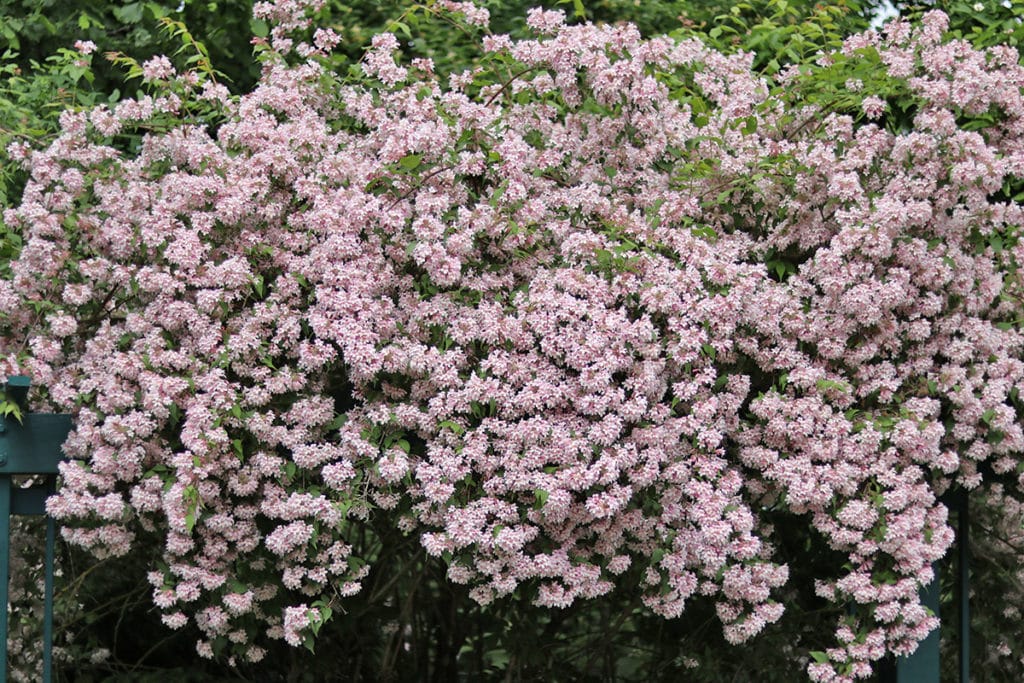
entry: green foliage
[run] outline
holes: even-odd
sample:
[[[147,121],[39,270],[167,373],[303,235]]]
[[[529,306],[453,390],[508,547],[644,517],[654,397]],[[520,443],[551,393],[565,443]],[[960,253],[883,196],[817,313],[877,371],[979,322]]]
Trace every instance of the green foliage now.
[[[671,34],[677,37],[694,35],[720,50],[727,52],[739,50],[754,53],[754,67],[772,76],[787,64],[807,64],[821,51],[837,48],[844,37],[867,28],[874,6],[870,3],[861,3],[856,0],[839,0],[828,3],[792,2],[788,0],[751,0],[713,9],[718,13],[710,16],[711,7],[694,14],[698,19],[688,19],[682,28]]]
[[[27,179],[26,173],[16,158],[48,143],[58,132],[60,113],[70,110],[84,110],[103,104],[113,106],[121,100],[123,93],[136,92],[142,84],[140,59],[121,51],[84,54],[68,45],[62,46],[48,33],[39,38],[40,27],[51,27],[54,32],[62,26],[32,13],[25,19],[0,14],[0,34],[6,36],[7,48],[0,39],[0,140],[0,207],[15,205]],[[162,37],[159,46],[173,56],[179,69],[196,71],[200,81],[230,78],[223,70],[213,68],[219,53],[206,48],[206,42],[217,36],[216,32],[200,39],[181,21],[163,13],[158,5],[149,2],[145,7],[154,19],[153,29]],[[22,237],[5,223],[0,212],[0,276],[9,277],[9,262],[21,251]],[[208,124],[217,122],[211,106],[197,107],[193,98],[183,98],[186,103],[181,122],[201,120]],[[109,142],[120,149],[134,149],[141,137],[141,132],[125,133]],[[104,26],[96,19],[80,19],[91,16],[84,8],[77,25],[88,28]],[[55,49],[48,55],[42,46],[29,41],[37,37]],[[75,31],[70,29],[63,36],[90,35],[89,30]],[[8,37],[11,27],[27,27],[24,35],[16,33]],[[107,8],[121,16],[130,6]],[[168,119],[162,123],[168,126],[180,125],[180,121]],[[246,58],[243,63],[254,69],[256,62]],[[0,3],[0,10],[10,11],[12,7]],[[26,48],[27,52],[17,52],[16,47]],[[35,7],[37,13],[48,6]],[[108,41],[110,48],[119,45]]]
[[[23,413],[20,405],[15,401],[7,397],[5,393],[0,396],[0,417],[6,418],[10,417],[20,423],[23,421]]]
[[[998,44],[1009,45],[1019,48],[1024,38],[1024,0],[985,0],[978,2],[967,0],[937,0],[929,3],[912,2],[898,3],[902,16],[915,21],[925,12],[935,9],[944,11],[950,18],[950,34],[967,40],[977,47],[990,47]]]
[[[142,1],[113,3],[102,0],[49,0],[42,2],[30,0],[0,0],[0,52],[8,48],[16,56],[15,61],[26,72],[33,63],[42,63],[59,47],[69,48],[76,39],[95,41],[100,55],[108,52],[123,53],[142,60],[156,54],[173,54],[182,43],[161,29],[161,21],[165,19],[184,23],[209,47],[212,60],[223,68],[230,82],[240,89],[249,89],[259,75],[258,66],[251,60],[250,31],[251,0],[183,0],[179,2]],[[120,71],[106,64],[96,63],[96,88],[103,92],[124,91],[124,79]]]
[[[25,172],[8,157],[9,144],[19,143],[27,148],[34,147],[42,143],[54,134],[59,113],[67,108],[81,108],[97,103],[98,96],[92,85],[94,77],[90,67],[91,57],[86,57],[69,48],[61,48],[40,61],[31,61],[26,70],[15,60],[16,55],[9,48],[0,55],[0,205],[5,207],[16,203],[26,180]],[[21,236],[9,230],[4,223],[0,213],[0,273],[7,277],[9,261],[21,250]]]

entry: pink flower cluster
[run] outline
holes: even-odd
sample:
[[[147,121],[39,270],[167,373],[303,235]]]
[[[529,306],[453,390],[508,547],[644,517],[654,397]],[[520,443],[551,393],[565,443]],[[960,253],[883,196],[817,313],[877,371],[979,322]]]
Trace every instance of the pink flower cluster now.
[[[30,158],[32,177],[21,205],[5,216],[26,235],[13,281],[0,283],[6,365],[33,376],[56,407],[77,412],[61,495],[50,504],[70,540],[102,552],[127,552],[133,528],[157,530],[167,539],[153,597],[178,627],[188,612],[210,640],[257,623],[267,636],[299,644],[310,625],[309,600],[357,592],[368,567],[352,554],[350,533],[369,515],[383,515],[421,541],[482,604],[527,589],[539,606],[562,607],[625,587],[666,618],[681,614],[690,600],[713,600],[729,642],[742,643],[782,615],[776,594],[796,559],[777,552],[767,517],[780,511],[826,538],[847,562],[819,580],[819,595],[851,607],[826,662],[810,666],[814,681],[853,680],[887,652],[908,653],[935,625],[916,597],[953,539],[937,495],[952,485],[979,486],[981,465],[1015,473],[1024,444],[1018,397],[1023,381],[1021,206],[998,193],[1024,167],[1024,70],[1004,47],[978,53],[962,42],[942,42],[939,13],[915,30],[903,23],[844,47],[904,80],[921,101],[910,129],[896,134],[869,120],[886,115],[885,102],[864,83],[863,110],[826,114],[803,101],[799,76],[782,91],[750,70],[750,56],[718,54],[696,41],[642,40],[633,26],[567,26],[561,13],[534,10],[528,19],[536,40],[488,39],[496,67],[443,85],[425,65],[402,66],[394,36],[378,36],[363,64],[365,83],[341,83],[316,60],[268,60],[263,79],[216,134],[189,125],[146,138],[135,157],[102,145],[106,126],[132,126],[142,115],[121,105],[106,117],[68,114],[59,140]],[[287,51],[309,3],[258,3],[259,15],[277,21],[274,49]],[[996,111],[984,133],[960,127],[958,117]],[[692,85],[682,94],[666,85],[669,75]],[[152,78],[171,78],[174,71],[153,63]],[[15,357],[27,329],[29,354]]]

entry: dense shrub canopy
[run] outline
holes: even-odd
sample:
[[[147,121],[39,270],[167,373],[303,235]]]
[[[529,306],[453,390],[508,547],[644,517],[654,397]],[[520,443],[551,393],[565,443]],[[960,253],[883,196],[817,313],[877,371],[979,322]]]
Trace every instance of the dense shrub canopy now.
[[[11,280],[0,284],[5,372],[32,374],[42,403],[76,414],[61,493],[49,503],[68,540],[100,553],[126,554],[138,532],[163,539],[149,579],[168,626],[194,622],[205,636],[198,650],[258,662],[269,638],[302,645],[358,590],[370,567],[352,545],[371,518],[416,538],[481,605],[516,594],[553,609],[618,591],[639,592],[654,613],[674,618],[696,601],[712,602],[730,643],[747,641],[784,612],[779,596],[802,560],[776,541],[780,523],[828,546],[835,562],[811,576],[821,598],[845,606],[832,647],[808,667],[814,681],[864,678],[882,655],[909,652],[936,623],[917,599],[953,540],[940,494],[997,480],[1016,491],[1022,449],[1021,210],[1011,193],[1024,161],[1020,67],[1015,50],[945,39],[945,14],[856,35],[812,65],[782,69],[770,80],[751,69],[751,54],[723,54],[696,40],[643,39],[632,25],[567,25],[559,11],[531,10],[529,39],[484,34],[482,65],[442,81],[428,59],[401,60],[395,36],[379,34],[358,66],[341,75],[326,67],[339,34],[308,25],[308,3],[289,0],[254,8],[273,28],[261,51],[263,74],[255,90],[236,99],[207,76],[156,58],[140,66],[150,94],[61,117],[61,135],[46,151],[14,147],[32,172],[22,203],[3,217],[26,238]],[[440,2],[468,31],[487,25],[487,12],[469,3]],[[138,150],[119,151],[120,136],[144,131]]]

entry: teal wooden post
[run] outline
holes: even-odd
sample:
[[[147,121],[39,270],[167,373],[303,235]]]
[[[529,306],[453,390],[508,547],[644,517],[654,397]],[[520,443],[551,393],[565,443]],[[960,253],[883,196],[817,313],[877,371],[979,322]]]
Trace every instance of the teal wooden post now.
[[[967,490],[960,490],[946,499],[946,504],[957,511],[957,556],[956,563],[957,575],[958,608],[959,683],[970,683],[970,559],[969,536],[969,496]],[[894,668],[891,663],[883,669],[881,680],[885,683],[937,683],[940,679],[940,638],[938,629],[930,634],[909,657],[896,658]],[[935,580],[921,590],[921,602],[939,616],[940,583],[939,566],[935,566]]]
[[[917,650],[909,656],[896,658],[896,683],[938,683],[940,678],[940,629],[934,629],[918,646]],[[935,567],[935,577],[931,583],[921,589],[921,603],[932,610],[935,616],[939,616],[940,581],[938,567]]]
[[[0,417],[0,602],[3,606],[0,615],[0,681],[7,681],[8,618],[10,539],[10,517],[15,514],[28,515],[45,515],[45,500],[53,492],[59,463],[62,458],[62,446],[72,426],[70,415],[55,414],[27,414],[28,378],[23,376],[8,377],[7,394],[23,408],[23,419],[21,423]],[[47,518],[44,569],[43,681],[47,683],[52,680],[53,583],[55,547],[55,525],[52,518]],[[26,488],[11,486],[14,475],[44,475],[45,484]]]

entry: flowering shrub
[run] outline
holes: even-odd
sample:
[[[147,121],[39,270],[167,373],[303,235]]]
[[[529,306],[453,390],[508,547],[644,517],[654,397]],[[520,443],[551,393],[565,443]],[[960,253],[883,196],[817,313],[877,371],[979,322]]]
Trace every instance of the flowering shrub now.
[[[48,150],[24,154],[32,174],[21,205],[4,216],[26,239],[12,279],[0,285],[5,371],[32,374],[43,404],[76,412],[61,493],[48,504],[68,540],[102,554],[127,554],[136,533],[156,534],[164,542],[150,574],[154,600],[172,629],[191,622],[203,633],[198,653],[257,663],[272,639],[311,647],[320,628],[361,588],[371,566],[352,549],[372,521],[414,536],[481,605],[513,595],[556,609],[615,591],[637,592],[651,612],[674,618],[694,603],[713,604],[729,642],[743,643],[780,618],[789,568],[802,560],[776,544],[778,519],[827,544],[840,560],[814,577],[818,596],[843,607],[832,648],[816,653],[807,671],[814,681],[863,679],[882,655],[908,653],[938,622],[917,599],[953,540],[938,494],[1000,480],[1016,491],[1021,450],[1020,207],[1012,195],[1020,170],[1024,75],[1013,49],[944,41],[945,15],[855,36],[811,66],[785,68],[770,82],[750,69],[750,54],[722,55],[696,40],[642,39],[632,26],[566,25],[561,12],[530,11],[531,40],[485,35],[486,62],[443,83],[425,58],[402,63],[394,35],[380,34],[358,67],[341,76],[323,67],[339,36],[308,21],[314,2],[257,3],[255,14],[271,23],[259,86],[236,100],[217,84],[159,57],[138,67],[151,94],[62,117],[62,133]],[[443,2],[469,27],[486,25],[487,13],[467,2]],[[113,141],[146,130],[136,153],[119,152]]]

